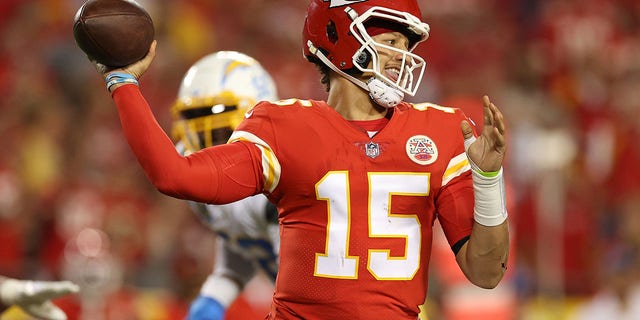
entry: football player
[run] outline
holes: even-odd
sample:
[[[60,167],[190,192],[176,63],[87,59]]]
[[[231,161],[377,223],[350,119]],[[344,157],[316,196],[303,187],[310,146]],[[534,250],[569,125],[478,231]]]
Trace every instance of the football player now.
[[[19,307],[28,314],[39,319],[50,320],[66,320],[67,316],[64,311],[54,304],[51,300],[58,297],[69,294],[79,292],[79,286],[72,282],[68,281],[47,281],[21,280],[0,276],[0,313],[14,305]]]
[[[226,143],[233,131],[244,117],[245,113],[259,101],[277,101],[277,95],[275,83],[265,69],[253,58],[235,51],[220,51],[206,56],[197,61],[184,76],[178,93],[178,97],[172,108],[174,138],[178,141],[176,147],[181,154],[188,155],[207,147]],[[279,245],[277,210],[262,193],[233,203],[221,205],[209,205],[190,201],[190,206],[202,221],[218,235],[214,269],[201,288],[200,294],[191,305],[188,316],[189,320],[222,320],[228,307],[238,296],[249,281],[261,270],[271,281],[275,281],[277,270],[277,252]]]
[[[278,207],[280,230],[279,269],[268,319],[417,319],[420,305],[425,301],[434,218],[439,220],[459,267],[471,282],[483,288],[495,288],[503,277],[508,255],[509,239],[502,166],[506,150],[506,126],[502,112],[484,96],[484,127],[477,137],[471,122],[459,109],[426,103],[412,104],[403,101],[405,95],[415,95],[425,69],[425,61],[412,51],[429,36],[429,26],[421,20],[421,12],[416,0],[310,0],[303,28],[304,56],[319,67],[328,92],[326,101],[292,99],[259,103],[247,113],[227,144],[210,147],[185,157],[176,152],[169,138],[157,123],[149,106],[136,84],[155,56],[155,41],[144,59],[123,68],[109,71],[96,64],[117,107],[126,138],[150,180],[162,192],[171,196],[209,203],[227,203],[263,192]]]

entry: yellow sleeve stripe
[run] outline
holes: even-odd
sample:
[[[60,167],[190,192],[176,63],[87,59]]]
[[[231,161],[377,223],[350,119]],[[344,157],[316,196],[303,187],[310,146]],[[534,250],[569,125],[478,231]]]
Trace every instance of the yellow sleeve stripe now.
[[[444,186],[450,182],[454,178],[459,176],[470,169],[470,165],[466,153],[461,153],[450,160],[448,166],[443,175],[442,186]]]
[[[277,186],[279,182],[281,171],[281,167],[278,160],[273,152],[271,147],[268,144],[258,137],[248,132],[242,131],[235,131],[229,139],[229,143],[240,141],[247,141],[253,143],[261,150],[262,158],[262,167],[264,180],[264,184],[263,188],[268,192],[272,192]]]

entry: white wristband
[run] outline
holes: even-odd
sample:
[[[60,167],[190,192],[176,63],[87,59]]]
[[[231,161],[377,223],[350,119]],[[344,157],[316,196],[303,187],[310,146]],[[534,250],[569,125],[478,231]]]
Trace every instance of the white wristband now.
[[[210,275],[202,286],[200,291],[200,295],[212,298],[220,303],[224,308],[228,308],[231,303],[236,299],[241,292],[241,289],[238,283],[226,277],[215,274],[216,275]]]
[[[495,176],[487,176],[472,168],[472,177],[475,197],[474,214],[474,220],[480,224],[486,226],[496,226],[502,224],[507,218],[508,214],[506,208],[506,201],[503,174],[502,167]]]

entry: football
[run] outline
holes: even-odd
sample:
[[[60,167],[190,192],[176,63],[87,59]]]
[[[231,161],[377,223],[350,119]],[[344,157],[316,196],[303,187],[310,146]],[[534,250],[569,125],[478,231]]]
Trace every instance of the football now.
[[[98,62],[112,69],[125,66],[144,58],[154,38],[154,25],[149,13],[139,4],[133,0],[87,0],[79,9],[74,17],[73,30],[74,37],[77,45],[90,59]]]

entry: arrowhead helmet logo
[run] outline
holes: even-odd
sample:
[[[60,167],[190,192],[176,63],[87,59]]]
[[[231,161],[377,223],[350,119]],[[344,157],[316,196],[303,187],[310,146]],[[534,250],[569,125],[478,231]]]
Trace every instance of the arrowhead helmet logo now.
[[[361,2],[369,1],[367,0],[324,0],[324,2],[330,2],[330,4],[329,8],[331,8],[347,5],[354,3]]]

